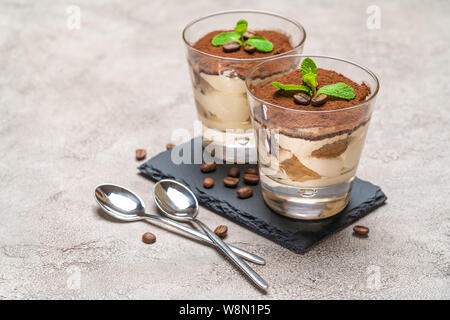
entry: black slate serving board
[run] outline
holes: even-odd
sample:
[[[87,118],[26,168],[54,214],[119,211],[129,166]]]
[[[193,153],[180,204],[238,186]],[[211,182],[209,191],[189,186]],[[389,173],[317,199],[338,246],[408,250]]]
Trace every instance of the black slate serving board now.
[[[241,170],[241,176],[247,167],[256,167],[256,165],[234,165],[228,164],[218,165],[215,172],[205,174],[200,171],[200,164],[183,164],[177,165],[171,161],[171,150],[167,150],[150,159],[138,168],[143,175],[155,181],[166,178],[174,179],[188,186],[196,195],[200,204],[216,213],[228,218],[261,235],[297,253],[304,253],[314,245],[328,236],[348,226],[380,206],[388,199],[379,187],[357,178],[354,181],[352,194],[348,206],[340,213],[330,218],[316,221],[301,221],[284,217],[274,212],[264,203],[259,184],[254,187],[254,196],[245,200],[237,198],[235,189],[223,187],[223,180],[231,166],[238,166]],[[204,177],[212,177],[216,183],[212,189],[204,189],[203,184]],[[183,145],[177,146],[177,152],[184,147],[194,149],[194,142],[189,145]],[[242,180],[237,187],[246,185]]]

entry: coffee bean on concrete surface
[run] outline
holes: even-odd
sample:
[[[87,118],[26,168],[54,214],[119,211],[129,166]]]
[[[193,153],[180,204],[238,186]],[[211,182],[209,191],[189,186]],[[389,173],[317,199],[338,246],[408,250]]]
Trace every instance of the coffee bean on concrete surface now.
[[[137,149],[136,152],[136,159],[138,160],[142,160],[146,158],[147,153],[145,149]]]
[[[356,232],[354,233],[360,236],[367,236],[369,234],[370,230],[369,228],[364,226],[358,225],[357,225],[353,227],[353,231]]]
[[[214,232],[218,237],[222,239],[226,237],[228,229],[227,226],[223,225],[219,225],[214,231]]]
[[[155,242],[156,241],[156,237],[153,233],[147,232],[145,233],[144,233],[142,237],[142,241],[147,244],[151,244]]]

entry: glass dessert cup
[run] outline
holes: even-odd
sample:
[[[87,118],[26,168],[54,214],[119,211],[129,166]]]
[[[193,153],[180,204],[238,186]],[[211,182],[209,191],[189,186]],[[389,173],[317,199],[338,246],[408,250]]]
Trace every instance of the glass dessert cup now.
[[[187,57],[193,88],[197,112],[203,126],[203,146],[216,158],[227,162],[244,163],[256,163],[256,151],[245,85],[245,75],[251,68],[264,61],[274,57],[274,55],[261,58],[255,58],[241,59],[217,56],[198,50],[192,46],[207,33],[216,30],[230,30],[239,19],[247,19],[250,30],[271,30],[283,33],[288,36],[293,49],[276,55],[280,56],[301,53],[306,35],[302,26],[296,22],[272,13],[248,10],[239,10],[216,13],[196,20],[188,24],[183,31],[183,36],[187,49]]]
[[[280,214],[294,219],[313,220],[330,217],[342,211],[348,203],[353,182],[364,144],[379,85],[377,77],[368,69],[355,63],[341,59],[323,56],[310,56],[294,55],[276,58],[262,63],[252,69],[248,74],[246,80],[247,91],[257,146],[259,167],[263,197],[267,205]],[[307,57],[312,58],[320,68],[335,71],[359,84],[363,83],[371,90],[364,102],[350,107],[336,110],[308,111],[293,109],[269,103],[255,95],[256,90],[287,73],[299,68],[302,60]]]

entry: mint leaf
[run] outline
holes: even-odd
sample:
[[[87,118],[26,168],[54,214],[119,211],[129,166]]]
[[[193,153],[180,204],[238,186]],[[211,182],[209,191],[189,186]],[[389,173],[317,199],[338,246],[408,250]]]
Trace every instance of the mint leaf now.
[[[245,33],[247,30],[248,23],[247,21],[242,19],[238,21],[235,28],[234,29],[235,32],[241,35]]]
[[[242,36],[238,33],[234,32],[226,32],[219,34],[214,37],[211,42],[213,46],[219,46],[223,45],[223,44],[231,41],[238,42],[241,37]]]
[[[313,74],[317,75],[317,67],[313,60],[310,58],[306,58],[302,61],[301,68],[302,75],[309,74]]]
[[[307,86],[290,84],[283,84],[279,82],[272,82],[271,84],[275,87],[281,90],[286,91],[301,91],[305,92],[310,95],[311,94],[311,90]]]
[[[249,38],[245,43],[246,44],[253,46],[259,51],[264,52],[268,52],[272,51],[274,47],[272,43],[268,40],[260,36],[253,36]]]
[[[318,90],[317,94],[326,94],[326,95],[344,99],[349,100],[355,98],[355,93],[353,88],[348,85],[344,83],[340,82],[335,84],[323,86]]]
[[[312,73],[306,73],[305,75],[304,73],[302,79],[305,84],[312,90],[314,96],[316,92],[317,82],[317,75]]]
[[[317,67],[313,60],[310,58],[305,58],[302,62],[301,66],[302,78],[303,82],[311,88],[313,94],[314,96],[316,92],[317,80]]]

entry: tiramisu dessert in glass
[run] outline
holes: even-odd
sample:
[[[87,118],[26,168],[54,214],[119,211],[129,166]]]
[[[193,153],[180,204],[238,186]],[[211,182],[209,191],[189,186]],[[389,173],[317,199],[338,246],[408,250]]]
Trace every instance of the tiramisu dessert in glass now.
[[[274,211],[292,218],[309,220],[330,217],[340,212],[348,203],[354,178],[365,140],[379,85],[377,77],[366,68],[355,63],[341,59],[323,56],[308,56],[294,55],[272,59],[253,68],[248,74],[246,80],[247,90],[258,151],[258,160],[264,200]]]
[[[195,102],[199,118],[203,125],[203,147],[217,158],[229,162],[256,162],[256,151],[245,87],[245,76],[251,68],[264,61],[275,56],[301,53],[305,39],[305,32],[302,26],[296,22],[278,15],[265,12],[245,10],[241,11],[230,11],[213,14],[196,20],[188,24],[183,31],[183,36],[187,49],[187,58],[193,86]]]

